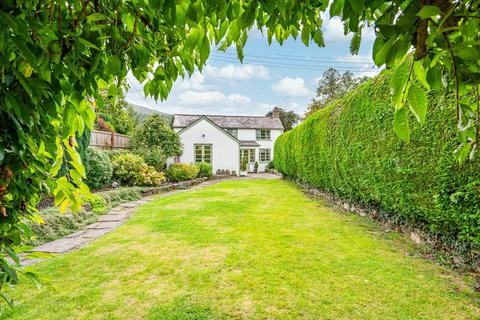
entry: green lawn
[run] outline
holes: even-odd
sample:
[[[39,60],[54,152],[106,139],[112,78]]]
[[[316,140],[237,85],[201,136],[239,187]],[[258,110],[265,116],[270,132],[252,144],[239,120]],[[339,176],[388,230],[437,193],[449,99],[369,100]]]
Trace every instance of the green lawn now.
[[[118,229],[82,249],[38,264],[33,270],[52,279],[43,288],[37,289],[28,283],[19,286],[11,293],[17,304],[15,312],[6,314],[3,319],[258,319],[477,319],[480,315],[480,297],[467,286],[468,281],[428,261],[408,255],[413,249],[407,240],[394,233],[384,233],[372,223],[353,215],[338,212],[306,197],[290,183],[278,180],[225,181],[212,186],[159,199],[141,207],[129,221]]]

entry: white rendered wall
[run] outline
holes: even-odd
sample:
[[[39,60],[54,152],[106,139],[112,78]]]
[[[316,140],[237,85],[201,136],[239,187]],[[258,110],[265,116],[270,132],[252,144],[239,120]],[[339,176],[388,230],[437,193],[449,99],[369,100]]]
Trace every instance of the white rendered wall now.
[[[183,154],[180,158],[180,162],[185,163],[194,163],[194,144],[212,144],[212,163],[213,173],[215,174],[217,170],[224,170],[235,171],[238,175],[239,171],[239,143],[233,139],[225,132],[204,119],[203,119],[198,122],[181,133],[180,134],[180,139],[183,146]],[[173,163],[173,159],[169,159],[168,164]]]
[[[271,149],[271,159],[273,159],[273,155],[275,140],[284,132],[281,130],[271,129],[271,140],[256,140],[256,129],[238,129],[238,140],[248,140],[252,141],[253,140],[257,142],[260,146],[255,148],[255,160],[259,162],[259,172],[263,172],[268,162],[260,162],[259,157],[259,149]]]

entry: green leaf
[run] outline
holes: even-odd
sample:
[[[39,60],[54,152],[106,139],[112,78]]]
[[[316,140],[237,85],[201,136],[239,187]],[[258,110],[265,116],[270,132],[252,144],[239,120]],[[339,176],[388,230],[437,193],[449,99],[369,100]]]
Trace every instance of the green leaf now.
[[[201,42],[199,50],[201,63],[202,64],[206,61],[209,56],[210,52],[210,42],[206,34],[204,36]]]
[[[244,57],[243,50],[242,46],[239,44],[237,44],[236,47],[237,55],[241,63],[242,62],[243,62]]]
[[[88,47],[98,50],[100,50],[100,48],[99,48],[94,44],[90,42],[83,38],[79,38],[78,41],[82,44]]]
[[[396,107],[400,106],[403,100],[403,98],[406,93],[406,88],[409,78],[408,61],[405,61],[397,68],[392,76],[390,85],[391,89],[392,99]]]
[[[373,60],[377,66],[381,66],[386,63],[385,62],[394,42],[395,42],[395,38],[391,38],[386,42],[384,42],[378,35],[374,43],[373,52]]]
[[[365,8],[365,0],[351,0],[349,2],[353,10],[357,13],[362,13]]]
[[[352,55],[354,55],[358,54],[360,46],[361,40],[361,29],[360,31],[354,34],[351,40],[350,47],[350,51]]]
[[[421,89],[418,85],[413,84],[409,89],[408,96],[408,101],[410,109],[420,123],[424,123],[426,117],[428,101],[427,96],[425,90]]]
[[[193,50],[197,45],[201,36],[204,33],[199,29],[193,29],[188,36],[184,46],[189,52],[193,52]]]
[[[410,131],[408,121],[408,115],[407,110],[405,107],[398,109],[395,111],[394,122],[394,128],[395,132],[400,139],[407,143],[411,142],[410,141]]]
[[[304,25],[302,28],[301,37],[302,42],[306,45],[304,46],[309,46],[310,34],[310,27],[308,25]]]
[[[37,59],[35,54],[30,50],[26,44],[27,42],[21,40],[15,37],[12,38],[17,48],[20,52],[20,55],[24,57],[30,64],[31,65],[36,66],[37,64]]]
[[[12,310],[14,309],[13,300],[14,299],[11,299],[8,295],[4,293],[0,293],[0,296],[7,304]]]
[[[337,16],[339,16],[341,13],[344,5],[344,1],[346,0],[334,0],[331,4],[329,14],[330,12],[330,17]]]
[[[427,74],[424,67],[423,66],[422,61],[415,61],[413,66],[415,74],[417,80],[421,82],[424,87],[428,90],[430,90],[430,85],[427,80]]]
[[[416,15],[422,19],[426,19],[435,16],[439,15],[441,13],[441,9],[440,11],[439,7],[431,5],[426,5],[422,7],[422,9]]]
[[[114,55],[110,57],[108,65],[109,69],[109,72],[114,75],[118,74],[120,72],[121,66],[121,61],[119,57],[120,56]]]
[[[240,30],[238,24],[238,20],[234,20],[234,21],[230,23],[230,28],[229,26],[230,31],[229,33],[231,36],[233,41],[238,41],[238,40],[240,36]]]

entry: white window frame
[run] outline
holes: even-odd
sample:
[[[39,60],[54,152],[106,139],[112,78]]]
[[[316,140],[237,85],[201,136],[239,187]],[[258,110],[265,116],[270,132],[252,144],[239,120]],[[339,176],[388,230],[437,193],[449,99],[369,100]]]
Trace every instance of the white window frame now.
[[[207,163],[212,164],[213,154],[213,148],[212,144],[194,144],[194,163],[199,163],[203,162]],[[205,161],[205,147],[210,147],[210,160],[209,162]],[[201,161],[197,161],[197,147],[201,147]]]
[[[256,140],[267,141],[271,140],[271,130],[269,129],[256,129]],[[263,136],[262,138],[262,134],[263,132]]]
[[[271,149],[269,148],[260,148],[259,151],[259,161],[262,163],[267,163],[271,161]],[[263,161],[262,159],[263,157]]]

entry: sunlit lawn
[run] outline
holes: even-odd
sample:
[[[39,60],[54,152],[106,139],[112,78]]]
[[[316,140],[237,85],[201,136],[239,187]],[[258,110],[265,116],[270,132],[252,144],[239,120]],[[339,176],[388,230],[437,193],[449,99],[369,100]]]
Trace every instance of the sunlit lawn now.
[[[36,266],[33,270],[52,279],[39,290],[27,282],[11,293],[17,304],[15,312],[5,314],[4,319],[291,319],[477,319],[480,315],[480,295],[473,292],[463,279],[432,263],[408,254],[412,249],[406,240],[394,233],[384,233],[372,223],[352,215],[338,212],[306,197],[290,183],[278,180],[225,181],[209,187],[160,199],[141,207],[125,225],[78,251],[51,259]]]

